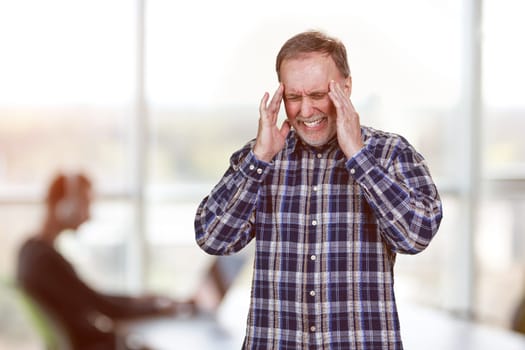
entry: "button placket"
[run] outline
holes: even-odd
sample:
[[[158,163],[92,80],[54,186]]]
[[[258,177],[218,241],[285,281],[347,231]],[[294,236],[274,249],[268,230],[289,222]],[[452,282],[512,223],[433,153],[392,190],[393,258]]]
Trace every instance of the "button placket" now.
[[[309,274],[308,281],[304,286],[304,291],[306,295],[308,306],[308,330],[314,337],[318,331],[319,313],[318,296],[317,292],[318,288],[318,282],[315,272],[319,270],[319,266],[316,262],[319,260],[318,249],[316,242],[320,241],[322,229],[322,218],[320,215],[320,208],[322,208],[322,171],[323,173],[322,159],[324,155],[321,153],[315,153],[313,158],[315,164],[313,173],[310,180],[309,201],[309,212],[310,218],[309,239],[311,251],[306,256],[307,262],[307,270]]]

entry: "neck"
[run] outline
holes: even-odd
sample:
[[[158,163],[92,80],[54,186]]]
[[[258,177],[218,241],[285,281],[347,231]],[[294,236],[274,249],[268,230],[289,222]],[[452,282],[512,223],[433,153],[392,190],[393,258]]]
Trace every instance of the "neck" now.
[[[63,228],[58,225],[56,221],[47,219],[44,222],[44,223],[36,235],[37,238],[52,245],[54,242],[57,236],[59,235]]]
[[[309,148],[316,152],[322,152],[332,147],[337,143],[337,136],[334,136],[329,140],[325,143],[320,145],[312,145],[307,142],[301,138],[299,137],[300,140],[302,144],[308,148]]]

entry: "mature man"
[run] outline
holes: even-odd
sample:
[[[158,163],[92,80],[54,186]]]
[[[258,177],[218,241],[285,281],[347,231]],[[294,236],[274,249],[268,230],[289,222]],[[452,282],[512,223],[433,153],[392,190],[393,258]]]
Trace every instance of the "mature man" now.
[[[338,40],[316,31],[307,31],[290,38],[282,47],[277,57],[276,68],[280,84],[270,101],[269,93],[264,94],[259,107],[260,115],[257,137],[231,156],[229,168],[214,189],[200,204],[195,217],[196,241],[205,252],[217,255],[227,255],[242,250],[254,237],[256,246],[250,309],[243,349],[402,349],[402,344],[393,286],[393,271],[396,253],[416,254],[426,248],[437,231],[442,217],[442,209],[439,195],[423,158],[403,137],[360,125],[359,115],[350,101],[352,83],[345,46]],[[281,126],[277,126],[278,113],[283,100],[287,118]]]

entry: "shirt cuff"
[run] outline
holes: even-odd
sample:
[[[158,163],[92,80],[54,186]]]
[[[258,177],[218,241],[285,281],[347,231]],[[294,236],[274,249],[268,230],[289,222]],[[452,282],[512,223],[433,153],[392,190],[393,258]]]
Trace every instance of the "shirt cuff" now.
[[[262,182],[266,176],[269,172],[271,168],[272,163],[268,163],[257,159],[251,150],[239,166],[239,170],[247,177],[257,182]]]
[[[376,165],[375,159],[371,153],[366,148],[362,148],[361,150],[346,162],[346,167],[353,178],[358,181],[368,173],[373,170]]]

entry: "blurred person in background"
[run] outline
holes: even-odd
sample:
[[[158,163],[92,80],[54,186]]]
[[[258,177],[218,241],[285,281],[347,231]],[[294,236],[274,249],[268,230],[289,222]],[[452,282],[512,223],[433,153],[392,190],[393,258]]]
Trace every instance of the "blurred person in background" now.
[[[46,213],[42,224],[33,235],[21,247],[18,258],[17,280],[20,287],[57,322],[65,332],[72,349],[77,350],[143,349],[148,347],[131,343],[118,333],[118,322],[146,316],[165,315],[176,314],[179,307],[186,307],[186,302],[177,302],[169,298],[157,296],[143,296],[139,297],[111,295],[102,293],[93,289],[77,275],[73,266],[55,247],[55,241],[60,234],[67,231],[75,232],[81,225],[90,219],[90,206],[92,198],[92,186],[90,180],[84,174],[59,174],[51,181],[45,202],[46,206]]]

